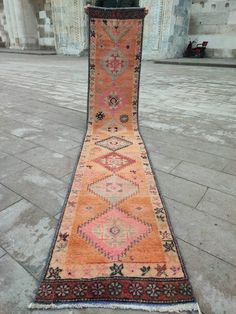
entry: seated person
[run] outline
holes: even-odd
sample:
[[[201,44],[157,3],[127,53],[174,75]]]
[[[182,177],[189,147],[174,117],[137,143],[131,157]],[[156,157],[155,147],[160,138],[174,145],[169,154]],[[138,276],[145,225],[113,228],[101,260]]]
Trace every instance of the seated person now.
[[[96,0],[95,5],[95,6],[102,7],[116,8],[123,7],[139,7],[139,0]]]

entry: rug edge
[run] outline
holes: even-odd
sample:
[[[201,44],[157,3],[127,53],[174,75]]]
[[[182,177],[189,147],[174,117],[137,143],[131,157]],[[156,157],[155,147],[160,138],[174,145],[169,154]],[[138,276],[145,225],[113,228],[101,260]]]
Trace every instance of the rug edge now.
[[[107,302],[102,303],[98,303],[94,302],[93,303],[85,302],[79,303],[73,303],[69,304],[67,303],[57,304],[53,303],[49,304],[37,303],[33,303],[29,304],[28,308],[32,310],[47,310],[52,309],[50,310],[65,309],[72,309],[95,308],[113,309],[136,310],[141,310],[151,312],[157,312],[162,313],[166,312],[173,313],[180,313],[184,311],[196,311],[201,314],[200,308],[197,302],[179,304],[171,305],[153,305],[137,304],[111,303]]]

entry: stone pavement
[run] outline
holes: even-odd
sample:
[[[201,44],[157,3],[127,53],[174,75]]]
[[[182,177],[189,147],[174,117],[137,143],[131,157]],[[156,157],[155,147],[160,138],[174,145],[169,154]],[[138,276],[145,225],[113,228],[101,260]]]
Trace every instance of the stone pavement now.
[[[155,64],[144,61],[142,71],[140,106],[140,116],[141,130],[160,183],[160,187],[166,201],[177,238],[198,300],[204,314],[234,314],[236,307],[236,249],[235,245],[236,231],[236,69]],[[0,60],[0,255],[0,314],[26,314],[31,312],[26,308],[31,299],[44,265],[49,249],[77,155],[80,149],[86,124],[87,70],[87,58],[6,54],[0,53]],[[103,314],[114,313],[131,313],[140,314],[140,311],[120,311],[85,309],[78,311],[57,311],[57,313]],[[56,313],[50,310],[44,313]],[[34,311],[39,314],[44,312]]]
[[[223,67],[236,68],[236,59],[234,58],[224,58],[226,59],[220,58],[174,58],[172,59],[164,59],[156,60],[155,63],[162,64],[172,64],[187,65],[198,66]]]

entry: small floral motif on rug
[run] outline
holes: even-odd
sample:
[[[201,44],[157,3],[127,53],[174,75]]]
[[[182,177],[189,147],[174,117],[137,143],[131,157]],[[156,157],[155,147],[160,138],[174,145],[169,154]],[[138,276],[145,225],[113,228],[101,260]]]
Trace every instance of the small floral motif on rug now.
[[[172,231],[166,209],[162,201],[143,141],[138,128],[138,105],[143,29],[145,10],[141,8],[119,9],[114,10],[90,7],[88,11],[90,30],[88,115],[88,126],[83,146],[69,191],[64,205],[63,212],[50,254],[44,275],[31,308],[65,308],[102,307],[164,311],[194,310],[198,308],[194,298],[191,286]]]

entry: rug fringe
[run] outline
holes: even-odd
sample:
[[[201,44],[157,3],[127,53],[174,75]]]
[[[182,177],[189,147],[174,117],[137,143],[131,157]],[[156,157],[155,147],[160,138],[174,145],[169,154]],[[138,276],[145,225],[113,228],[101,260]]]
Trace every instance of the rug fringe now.
[[[122,309],[127,310],[142,310],[151,312],[153,311],[163,313],[163,312],[176,313],[180,313],[184,311],[196,311],[201,314],[200,308],[198,303],[190,303],[171,305],[154,305],[136,304],[138,305],[133,304],[111,303],[80,303],[74,304],[76,303],[70,304],[48,304],[36,303],[32,303],[27,307],[32,310],[38,309],[36,310],[59,309],[71,309],[94,308]]]

